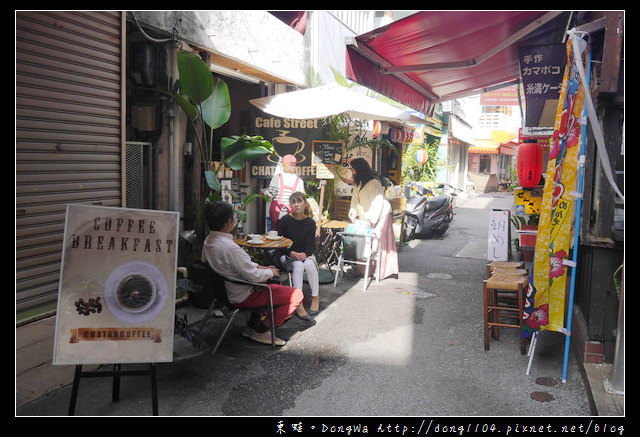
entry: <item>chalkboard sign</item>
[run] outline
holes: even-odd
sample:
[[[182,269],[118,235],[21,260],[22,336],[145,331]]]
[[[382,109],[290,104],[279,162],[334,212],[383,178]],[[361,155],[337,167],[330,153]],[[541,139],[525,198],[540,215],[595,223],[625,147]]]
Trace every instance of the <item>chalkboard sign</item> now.
[[[343,154],[344,142],[335,141],[312,140],[312,165],[339,166],[341,165]]]
[[[489,215],[488,238],[488,246],[487,259],[490,261],[507,261],[509,256],[510,242],[510,210],[492,210]]]

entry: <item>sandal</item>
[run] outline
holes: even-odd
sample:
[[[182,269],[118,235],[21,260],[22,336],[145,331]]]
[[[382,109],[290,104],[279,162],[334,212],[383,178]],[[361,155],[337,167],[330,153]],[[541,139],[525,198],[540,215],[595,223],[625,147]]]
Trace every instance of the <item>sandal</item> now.
[[[296,312],[295,314],[299,319],[304,321],[312,325],[315,325],[316,322],[315,319],[308,314],[301,316]]]

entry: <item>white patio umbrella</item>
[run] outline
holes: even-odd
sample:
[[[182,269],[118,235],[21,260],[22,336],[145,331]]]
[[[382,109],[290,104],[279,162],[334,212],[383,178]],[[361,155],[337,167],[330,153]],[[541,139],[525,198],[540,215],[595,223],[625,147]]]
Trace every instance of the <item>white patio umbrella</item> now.
[[[336,84],[331,84],[318,87],[295,91],[249,100],[249,102],[264,112],[273,115],[284,118],[301,119],[319,119],[346,112],[351,118],[356,118],[416,124],[426,124],[425,120],[409,112],[405,111],[353,90]]]

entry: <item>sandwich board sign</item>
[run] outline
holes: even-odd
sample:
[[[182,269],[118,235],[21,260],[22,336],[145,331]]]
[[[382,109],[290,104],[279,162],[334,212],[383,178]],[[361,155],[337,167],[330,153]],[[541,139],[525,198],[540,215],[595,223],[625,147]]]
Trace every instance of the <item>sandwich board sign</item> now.
[[[176,273],[179,214],[175,212],[132,209],[75,204],[67,205],[54,346],[53,364],[60,365],[70,364],[143,363],[168,362],[173,360]]]

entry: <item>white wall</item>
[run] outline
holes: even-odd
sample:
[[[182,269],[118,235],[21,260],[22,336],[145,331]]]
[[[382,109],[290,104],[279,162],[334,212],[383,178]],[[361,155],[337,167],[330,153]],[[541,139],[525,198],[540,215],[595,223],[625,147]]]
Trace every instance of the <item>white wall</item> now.
[[[304,56],[304,36],[287,25],[266,11],[240,10],[211,11],[134,11],[135,15],[141,23],[170,33],[175,28],[180,39],[192,42],[213,52],[238,61],[297,85],[305,85]]]

